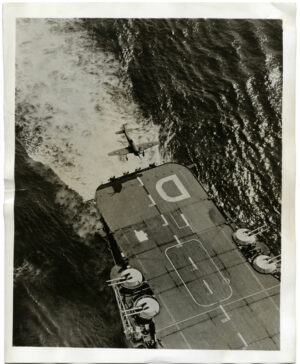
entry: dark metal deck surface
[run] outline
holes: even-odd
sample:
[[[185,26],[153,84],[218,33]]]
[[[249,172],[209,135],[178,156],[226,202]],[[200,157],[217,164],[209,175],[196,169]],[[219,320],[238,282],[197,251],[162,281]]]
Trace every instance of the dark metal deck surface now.
[[[232,240],[232,228],[225,221],[223,216],[198,182],[189,169],[177,164],[169,163],[158,167],[138,172],[134,175],[100,187],[96,194],[97,206],[121,250],[129,259],[131,265],[141,270],[154,292],[161,306],[161,310],[155,321],[157,335],[166,348],[181,349],[234,349],[279,350],[279,328],[280,282],[272,276],[257,273],[245,259]]]

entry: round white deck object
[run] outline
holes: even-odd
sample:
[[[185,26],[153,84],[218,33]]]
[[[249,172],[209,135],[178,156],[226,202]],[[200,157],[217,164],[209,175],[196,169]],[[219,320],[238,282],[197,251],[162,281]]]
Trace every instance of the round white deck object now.
[[[158,301],[154,298],[150,296],[145,296],[136,300],[134,306],[142,309],[141,313],[138,315],[142,318],[150,320],[151,319],[158,314],[160,309]]]
[[[126,280],[120,284],[123,286],[123,287],[131,289],[138,288],[136,287],[140,286],[143,281],[143,277],[141,272],[138,270],[134,268],[130,268],[123,270],[121,273],[121,277],[126,278]]]
[[[233,237],[234,241],[241,245],[245,246],[246,245],[250,245],[256,242],[256,237],[253,235],[248,235],[250,231],[249,229],[242,228],[240,229],[239,229],[233,233]]]
[[[275,272],[277,270],[277,266],[275,262],[273,261],[268,261],[272,258],[270,256],[264,255],[259,255],[254,259],[253,264],[254,268],[258,271],[262,273],[270,274]]]

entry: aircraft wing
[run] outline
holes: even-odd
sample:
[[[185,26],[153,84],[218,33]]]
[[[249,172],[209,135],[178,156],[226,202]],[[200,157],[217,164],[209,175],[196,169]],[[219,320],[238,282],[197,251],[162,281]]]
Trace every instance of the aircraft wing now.
[[[123,149],[116,150],[107,154],[110,156],[125,155],[126,155],[130,153],[129,148],[127,147],[125,148],[121,148]]]
[[[159,144],[158,142],[145,142],[147,143],[142,143],[136,146],[140,149],[138,150],[142,151],[145,150]]]

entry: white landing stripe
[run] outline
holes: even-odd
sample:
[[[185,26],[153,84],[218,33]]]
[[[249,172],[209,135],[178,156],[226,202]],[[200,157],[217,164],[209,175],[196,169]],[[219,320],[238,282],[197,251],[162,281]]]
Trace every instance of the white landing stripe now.
[[[222,319],[221,322],[224,323],[230,320],[230,316],[228,314],[225,310],[223,306],[221,305],[219,306],[223,313],[225,317],[225,318]]]
[[[178,245],[178,247],[182,247],[182,244],[179,239],[175,234],[174,237]]]
[[[169,225],[168,222],[163,214],[161,214],[161,217],[164,222],[164,224],[162,226],[164,227]]]
[[[156,205],[156,204],[151,195],[149,194],[148,193],[149,200],[150,198],[151,204],[148,206],[151,207]]]
[[[143,185],[144,187],[144,184],[142,180],[140,179],[142,178],[137,177],[137,179],[142,187]]]
[[[190,226],[189,223],[184,215],[185,214],[180,214],[181,217],[184,222],[185,222],[186,226]]]
[[[207,289],[210,295],[214,293],[213,292],[208,284],[204,279],[203,282]]]
[[[191,257],[188,257],[188,259],[193,267],[193,270],[198,270],[198,268],[196,264],[194,262]]]
[[[254,278],[263,290],[267,291],[267,289],[265,287],[258,278],[254,272],[252,267],[248,264],[246,264],[246,266]],[[270,299],[277,311],[280,311],[280,309],[277,305],[272,297],[267,293],[266,294]]]
[[[248,345],[244,338],[239,331],[237,334],[242,342],[243,342],[244,346],[244,348],[248,347]]]
[[[182,330],[177,323],[174,324],[182,338],[185,343],[187,347],[187,348],[192,349],[192,348],[186,338]],[[176,322],[175,318],[174,317],[168,308],[168,307],[167,303],[166,305],[162,297],[160,295],[160,300],[164,306],[166,310],[171,318],[173,322]]]

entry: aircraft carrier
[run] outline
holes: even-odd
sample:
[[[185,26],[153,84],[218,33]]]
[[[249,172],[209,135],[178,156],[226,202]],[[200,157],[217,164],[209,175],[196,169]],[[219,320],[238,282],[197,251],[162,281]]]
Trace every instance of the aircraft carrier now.
[[[96,192],[96,202],[109,242],[115,263],[108,281],[115,293],[126,338],[131,347],[179,349],[254,350],[280,350],[280,265],[278,257],[272,256],[267,246],[258,239],[263,227],[255,229],[235,225],[216,205],[195,177],[189,168],[175,163],[168,163],[156,167],[154,166],[115,178],[108,183],[99,186]]]

